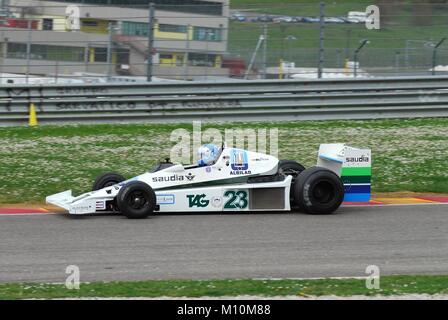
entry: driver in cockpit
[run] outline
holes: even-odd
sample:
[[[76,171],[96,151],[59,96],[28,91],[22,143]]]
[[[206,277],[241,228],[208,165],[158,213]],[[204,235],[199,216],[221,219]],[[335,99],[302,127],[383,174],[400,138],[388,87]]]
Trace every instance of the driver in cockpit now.
[[[200,166],[206,166],[213,165],[217,160],[219,156],[219,149],[216,145],[212,144],[203,144],[198,150],[198,159],[199,157],[198,164]]]

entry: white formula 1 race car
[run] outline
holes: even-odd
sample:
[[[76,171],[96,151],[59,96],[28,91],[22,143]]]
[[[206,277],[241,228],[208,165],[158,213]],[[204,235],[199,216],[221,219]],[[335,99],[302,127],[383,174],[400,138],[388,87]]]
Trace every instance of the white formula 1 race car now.
[[[215,161],[207,166],[174,164],[167,161],[158,165],[151,171],[128,180],[116,173],[107,173],[97,178],[92,191],[76,197],[72,196],[71,190],[48,196],[46,202],[65,209],[71,214],[76,215],[107,213],[121,213],[129,218],[136,219],[145,218],[157,212],[211,212],[284,211],[295,210],[311,214],[329,214],[337,210],[343,201],[356,202],[367,202],[370,197],[371,154],[369,149],[361,149],[350,147],[344,144],[322,144],[319,149],[317,166],[306,169],[297,162],[289,160],[279,160],[272,156],[234,148],[221,147]]]

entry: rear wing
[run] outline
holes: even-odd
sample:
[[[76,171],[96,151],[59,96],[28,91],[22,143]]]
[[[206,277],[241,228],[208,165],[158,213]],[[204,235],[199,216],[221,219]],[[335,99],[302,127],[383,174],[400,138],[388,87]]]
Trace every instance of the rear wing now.
[[[369,149],[352,147],[344,144],[321,144],[318,155],[317,166],[324,167],[336,173],[343,180],[345,192],[344,202],[366,202],[370,201],[371,193],[371,160],[371,150]]]

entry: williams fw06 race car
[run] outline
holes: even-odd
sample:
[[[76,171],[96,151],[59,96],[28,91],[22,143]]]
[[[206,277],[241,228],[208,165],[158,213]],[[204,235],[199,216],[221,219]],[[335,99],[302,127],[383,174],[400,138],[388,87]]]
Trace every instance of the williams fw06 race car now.
[[[91,191],[76,197],[72,196],[71,190],[48,196],[46,202],[62,208],[74,215],[109,213],[120,213],[129,218],[136,219],[145,218],[159,212],[219,212],[298,211],[310,214],[330,214],[339,208],[342,202],[367,202],[370,198],[371,154],[370,149],[360,149],[341,144],[322,144],[318,153],[317,165],[306,169],[296,161],[288,160],[279,160],[273,156],[234,148],[220,147],[209,148],[206,161],[200,160],[198,164],[185,166],[167,161],[158,165],[150,171],[128,180],[116,173],[106,173],[97,178]]]

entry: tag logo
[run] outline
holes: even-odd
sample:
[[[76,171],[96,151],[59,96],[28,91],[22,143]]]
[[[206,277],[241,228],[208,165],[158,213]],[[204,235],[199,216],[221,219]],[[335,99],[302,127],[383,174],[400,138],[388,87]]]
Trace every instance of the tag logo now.
[[[210,202],[210,201],[206,199],[206,195],[204,194],[200,194],[202,195],[187,195],[188,200],[190,209],[191,208],[196,207],[200,208],[204,208],[208,206]]]

